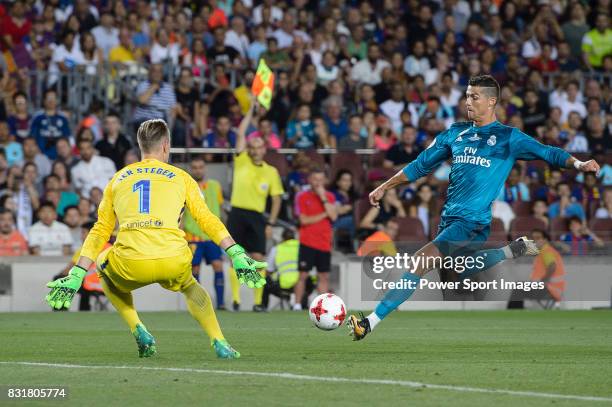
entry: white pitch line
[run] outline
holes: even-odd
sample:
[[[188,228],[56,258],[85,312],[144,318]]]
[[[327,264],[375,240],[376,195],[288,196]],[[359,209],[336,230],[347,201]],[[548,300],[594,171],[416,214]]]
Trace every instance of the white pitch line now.
[[[121,369],[176,372],[201,373],[225,375],[267,377],[298,380],[360,384],[367,384],[392,385],[404,387],[445,390],[451,391],[473,393],[498,394],[529,397],[586,401],[612,402],[612,398],[608,397],[586,396],[511,390],[501,389],[492,389],[458,386],[434,384],[400,380],[335,377],[316,376],[279,372],[236,371],[207,369],[137,366],[85,365],[35,362],[15,361],[0,361],[0,365],[12,365],[75,369]]]

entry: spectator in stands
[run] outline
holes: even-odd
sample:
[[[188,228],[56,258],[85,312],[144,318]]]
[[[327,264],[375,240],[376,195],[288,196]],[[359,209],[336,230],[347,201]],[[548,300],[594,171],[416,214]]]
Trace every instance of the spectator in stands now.
[[[299,234],[300,243],[298,265],[300,277],[295,289],[296,299],[300,299],[304,293],[309,272],[315,267],[317,271],[318,281],[317,289],[319,293],[328,292],[328,275],[331,270],[332,225],[337,218],[334,194],[325,190],[325,172],[319,168],[313,168],[310,173],[308,179],[310,190],[301,192],[296,198],[297,213],[300,225]],[[302,310],[301,304],[295,303],[293,310]]]
[[[214,45],[207,50],[207,58],[210,64],[223,66],[227,69],[230,68],[234,68],[238,69],[244,66],[240,54],[237,50],[230,46],[225,45],[225,27],[218,27],[213,30],[214,40]]]
[[[572,255],[587,255],[593,245],[596,247],[604,247],[604,242],[587,227],[580,217],[573,216],[568,219],[568,227],[569,233],[561,234],[560,241],[566,244],[561,246],[564,253]]]
[[[28,234],[28,240],[31,254],[45,256],[67,256],[71,254],[72,238],[69,228],[64,224],[57,220],[57,214],[55,208],[51,202],[42,202],[37,211],[39,221],[30,228]]]
[[[56,145],[57,157],[55,161],[61,162],[70,168],[76,164],[78,160],[73,154],[72,150],[72,146],[70,145],[70,141],[66,138],[62,137],[57,140]]]
[[[45,193],[45,200],[51,201],[55,205],[57,212],[60,217],[63,217],[66,209],[70,206],[78,205],[79,199],[78,195],[71,191],[63,190],[59,177],[53,173],[44,178],[43,188]],[[56,199],[50,199],[49,194],[51,191],[54,195]]]
[[[118,69],[123,69],[136,62],[139,56],[139,52],[136,47],[129,29],[125,28],[121,28],[118,34],[119,43],[110,50],[108,56],[108,61],[114,67]]]
[[[44,111],[33,118],[30,131],[30,135],[35,139],[42,153],[52,160],[56,158],[57,154],[55,146],[58,138],[63,137],[71,137],[71,132],[69,123],[66,117],[59,111],[56,91],[52,89],[47,89],[44,94]]]
[[[576,59],[572,56],[570,47],[567,42],[561,42],[558,46],[558,56],[556,61],[559,66],[559,70],[562,72],[572,73],[580,69],[579,60],[580,59]]]
[[[266,147],[269,151],[271,149],[275,150],[282,147],[282,142],[280,138],[274,131],[272,125],[272,121],[266,116],[259,118],[258,123],[257,130],[253,131],[247,135],[247,141],[255,137],[258,137],[264,140]]]
[[[601,70],[603,66],[603,57],[610,54],[612,51],[612,30],[609,26],[609,10],[608,13],[599,13],[597,16],[594,29],[585,34],[582,40],[583,62],[590,69],[594,69]]]
[[[547,111],[548,110],[544,103],[540,100],[538,92],[532,89],[526,89],[523,99],[524,104],[520,112],[524,125],[524,130],[527,134],[534,135],[536,134],[539,127],[544,125],[548,116]]]
[[[532,216],[537,219],[541,220],[545,225],[546,229],[549,227],[550,221],[548,214],[549,209],[546,200],[540,199],[536,199],[532,205]]]
[[[386,151],[383,166],[386,168],[391,168],[399,170],[409,163],[415,160],[421,150],[416,145],[416,129],[410,125],[404,127],[401,133],[401,137],[399,141]]]
[[[374,136],[373,132],[369,132],[362,122],[361,116],[357,115],[353,115],[349,118],[348,127],[348,134],[339,140],[337,147],[340,150],[353,151],[356,149],[372,148],[374,143]],[[331,139],[335,141],[335,138]]]
[[[376,85],[380,84],[382,80],[381,76],[383,69],[390,68],[390,63],[381,58],[380,47],[377,43],[372,42],[368,44],[367,59],[361,60],[354,65],[351,70],[351,79],[359,84],[365,83],[371,85]]]
[[[549,205],[558,198],[557,193],[557,187],[560,182],[562,182],[562,172],[558,169],[552,169],[549,175],[546,180],[546,185],[539,188],[536,192],[536,199],[540,199],[545,200]]]
[[[37,169],[38,178],[35,182],[40,182],[44,177],[50,173],[51,169],[51,163],[49,159],[45,155],[41,154],[38,146],[36,142],[33,137],[27,137],[23,142],[23,159],[24,163],[31,163],[35,165]]]
[[[204,40],[196,37],[192,40],[190,51],[184,56],[182,66],[190,68],[193,75],[195,76],[198,83],[203,79],[205,73],[208,71],[209,67]]]
[[[23,235],[16,229],[14,216],[12,212],[6,208],[0,207],[0,257],[6,257],[23,256],[28,254],[28,247],[27,242]]]
[[[588,152],[589,150],[588,142],[582,130],[582,120],[580,116],[577,112],[573,111],[568,114],[568,130],[561,132],[560,137],[566,140],[565,146],[563,148],[567,151],[573,153],[581,153]]]
[[[589,30],[589,26],[586,22],[584,7],[582,3],[578,2],[574,2],[569,7],[569,20],[562,25],[561,28],[563,32],[565,41],[568,43],[572,57],[576,61],[580,61],[582,58],[582,41],[584,36]]]
[[[72,239],[71,253],[75,253],[83,244],[83,238],[81,218],[78,207],[79,206],[73,205],[66,207],[62,218],[63,223],[67,226],[70,232]]]
[[[172,119],[177,101],[175,92],[172,86],[163,80],[163,67],[159,64],[152,64],[149,69],[149,79],[139,84],[136,90],[137,99],[139,104],[134,112],[135,130],[143,122],[147,120],[161,117],[167,120]]]
[[[418,218],[422,223],[425,236],[429,236],[430,232],[435,232],[431,230],[431,219],[438,215],[439,213],[437,202],[433,193],[432,188],[427,184],[426,183],[419,185],[417,192],[412,202],[409,203],[408,216]]]
[[[9,127],[8,123],[4,121],[0,121],[0,147],[4,150],[6,159],[9,166],[20,165],[24,159],[22,145],[15,141],[11,140]]]
[[[600,116],[592,116],[587,119],[587,129],[588,145],[590,146],[590,150],[595,153],[603,153],[612,150],[612,138],[609,130],[609,126],[604,126],[604,122]]]
[[[274,37],[268,37],[266,45],[267,45],[266,50],[260,54],[260,58],[265,60],[268,65],[271,69],[280,70],[284,70],[288,71],[291,67],[291,61],[289,55],[286,50],[279,48],[278,44],[278,40]]]
[[[175,91],[177,100],[176,111],[176,116],[173,133],[173,144],[178,147],[182,147],[186,146],[187,134],[192,131],[199,132],[201,127],[205,125],[201,121],[202,117],[200,110],[200,97],[194,85],[193,74],[189,68],[183,67],[180,71],[179,79]]]
[[[0,21],[0,37],[3,39],[0,42],[0,50],[5,51],[10,50],[14,52],[18,50],[21,52],[27,52],[25,48],[25,40],[30,33],[32,26],[32,22],[26,13],[28,10],[26,2],[22,0],[16,0],[11,6],[9,13],[3,16]]]
[[[256,25],[252,30],[252,35],[253,41],[251,41],[247,50],[247,55],[251,66],[253,67],[257,66],[260,56],[267,50],[266,35],[266,28],[262,25]]]
[[[582,220],[586,219],[585,213],[583,207],[571,197],[571,192],[569,184],[565,182],[560,182],[556,188],[558,200],[552,203],[549,207],[549,215],[550,219],[561,217],[567,218],[576,217]]]
[[[390,149],[396,142],[397,138],[395,134],[392,129],[390,121],[387,117],[383,115],[379,115],[376,119],[376,123],[377,127],[374,137],[374,146],[376,150],[381,151],[386,151]]]
[[[387,191],[379,207],[371,207],[361,220],[359,226],[362,235],[364,231],[368,235],[372,233],[376,230],[380,230],[388,219],[396,217],[405,218],[406,214],[404,207],[401,201],[399,200],[397,192],[394,188]]]
[[[354,206],[357,196],[354,190],[353,179],[352,173],[346,169],[340,169],[337,173],[332,186],[332,192],[335,198],[337,218],[334,224],[334,230],[346,230],[350,238],[353,238],[355,233],[354,212]]]
[[[405,59],[404,66],[404,72],[411,77],[418,75],[423,75],[430,69],[430,65],[429,60],[425,55],[425,46],[423,42],[418,40],[413,43],[412,53]]]
[[[210,130],[204,139],[203,143],[203,147],[214,148],[233,148],[236,144],[236,133],[232,130],[230,121],[227,116],[221,116],[216,119],[214,128]]]
[[[56,176],[59,181],[59,188],[61,191],[72,192],[74,191],[74,187],[72,181],[70,170],[71,168],[65,162],[57,160],[52,164],[51,174]]]
[[[83,140],[78,143],[81,159],[78,164],[72,168],[71,173],[73,184],[77,192],[82,196],[89,197],[90,192],[93,187],[97,187],[103,190],[108,182],[114,175],[116,171],[114,163],[108,158],[95,155],[95,151],[92,142],[87,140]]]
[[[566,94],[564,98],[559,98],[552,101],[552,106],[558,106],[561,110],[561,123],[567,123],[570,112],[576,111],[582,119],[586,118],[587,113],[585,104],[579,99],[579,85],[577,81],[571,80],[566,86]]]
[[[151,48],[149,57],[152,64],[160,64],[165,67],[178,65],[180,49],[178,43],[171,43],[168,32],[165,28],[159,28],[156,33],[155,39]]]
[[[224,44],[228,46],[237,50],[241,57],[246,61],[247,59],[248,50],[250,43],[248,36],[246,34],[246,26],[243,17],[238,15],[234,15],[230,21],[230,29],[225,33],[225,37]]]
[[[28,100],[26,94],[18,90],[13,96],[14,113],[7,118],[7,120],[9,127],[9,132],[11,136],[21,143],[22,143],[24,139],[30,135],[30,125],[31,117],[28,108]]]
[[[8,195],[12,203],[17,220],[17,228],[25,237],[31,225],[34,211],[38,208],[40,202],[39,195],[36,185],[36,181],[30,177],[24,177],[25,167],[34,164],[26,164],[23,171],[20,167],[13,167],[9,168],[6,183],[8,191]]]
[[[401,113],[406,109],[407,105],[403,98],[404,93],[402,85],[396,82],[391,85],[391,97],[380,105],[381,112],[386,115],[391,122],[391,127],[396,134],[400,134],[402,126],[401,117]]]
[[[591,204],[597,204],[601,201],[603,194],[603,188],[598,185],[597,181],[597,177],[595,173],[589,173],[581,177],[583,184],[576,185],[572,193],[572,197],[576,199],[584,208],[588,209]]]
[[[303,104],[297,107],[297,111],[295,119],[289,121],[287,127],[286,134],[286,138],[289,146],[304,149],[313,148],[317,146],[318,142],[317,136],[314,130],[314,125],[311,119],[311,110],[310,106],[306,104]]]
[[[119,44],[119,31],[115,26],[115,17],[109,9],[101,13],[100,18],[100,24],[92,29],[91,32],[103,53],[104,59],[107,59],[111,50]]]
[[[337,143],[347,136],[349,131],[348,123],[342,113],[342,101],[339,97],[331,96],[324,102],[324,107],[325,113],[324,117],[330,134],[333,136]]]
[[[515,165],[511,170],[503,189],[500,192],[497,199],[510,203],[521,201],[526,202],[530,201],[530,194],[529,189],[525,183],[521,179],[521,167]]]
[[[80,48],[83,55],[82,59],[78,64],[79,69],[87,75],[94,77],[102,73],[103,71],[103,62],[105,59],[102,49],[99,48],[96,42],[96,38],[91,32],[84,32],[80,37]]]
[[[115,165],[116,170],[124,167],[124,159],[125,153],[131,149],[132,145],[125,135],[121,134],[121,122],[119,116],[116,112],[109,112],[104,119],[104,132],[103,139],[99,141],[95,144],[95,148],[99,153],[101,157],[105,157],[111,159]]]
[[[83,61],[83,55],[79,46],[75,46],[75,32],[67,28],[63,31],[61,44],[53,48],[53,52],[48,70],[48,84],[49,90],[57,85],[62,87],[64,96],[68,88],[68,78],[60,74],[68,74],[74,71],[77,66]]]
[[[612,219],[612,188],[607,188],[604,192],[603,198],[601,202],[601,207],[597,208],[597,209],[594,215],[595,218],[604,219]]]

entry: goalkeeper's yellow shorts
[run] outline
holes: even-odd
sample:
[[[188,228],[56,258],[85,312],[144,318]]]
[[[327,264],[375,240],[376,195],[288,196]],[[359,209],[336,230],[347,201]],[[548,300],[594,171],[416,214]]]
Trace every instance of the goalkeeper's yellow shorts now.
[[[155,259],[130,259],[118,256],[111,247],[101,252],[96,261],[98,275],[107,277],[120,292],[128,292],[156,282],[170,291],[183,291],[197,281],[193,278],[191,262],[192,258],[191,250],[185,245],[184,253],[171,257]]]

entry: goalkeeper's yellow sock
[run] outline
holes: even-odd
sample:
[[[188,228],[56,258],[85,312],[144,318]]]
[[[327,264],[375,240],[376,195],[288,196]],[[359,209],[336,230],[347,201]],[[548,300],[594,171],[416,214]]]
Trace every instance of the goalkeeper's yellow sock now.
[[[234,303],[236,303],[240,304],[241,300],[240,295],[240,283],[239,283],[237,275],[234,268],[230,267],[229,269],[230,285],[232,293],[232,299]]]
[[[254,291],[254,305],[260,305],[262,304],[263,292],[263,287],[261,288],[255,288]],[[266,272],[264,271],[260,271],[259,274],[263,276],[265,279]]]
[[[198,322],[211,340],[218,339],[224,339],[209,295],[204,288],[195,282],[181,292],[186,296],[187,307],[190,313]]]
[[[142,324],[134,307],[133,301],[133,297],[131,293],[124,293],[118,290],[112,282],[104,274],[100,280],[105,294],[120,315],[128,325],[131,331],[134,332],[138,324]]]

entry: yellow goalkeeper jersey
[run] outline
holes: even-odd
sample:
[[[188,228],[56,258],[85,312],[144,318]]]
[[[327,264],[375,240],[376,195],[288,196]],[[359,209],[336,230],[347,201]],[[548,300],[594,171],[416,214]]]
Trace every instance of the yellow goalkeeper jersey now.
[[[186,207],[203,231],[217,244],[230,234],[222,223],[208,208],[194,179],[182,169],[154,159],[147,159],[125,167],[114,175],[106,187],[98,211],[98,220],[86,238],[81,251],[82,256],[95,260],[118,222],[119,230],[113,249],[117,256],[132,259],[152,259],[176,256],[188,245],[183,232],[179,227],[181,217]]]

